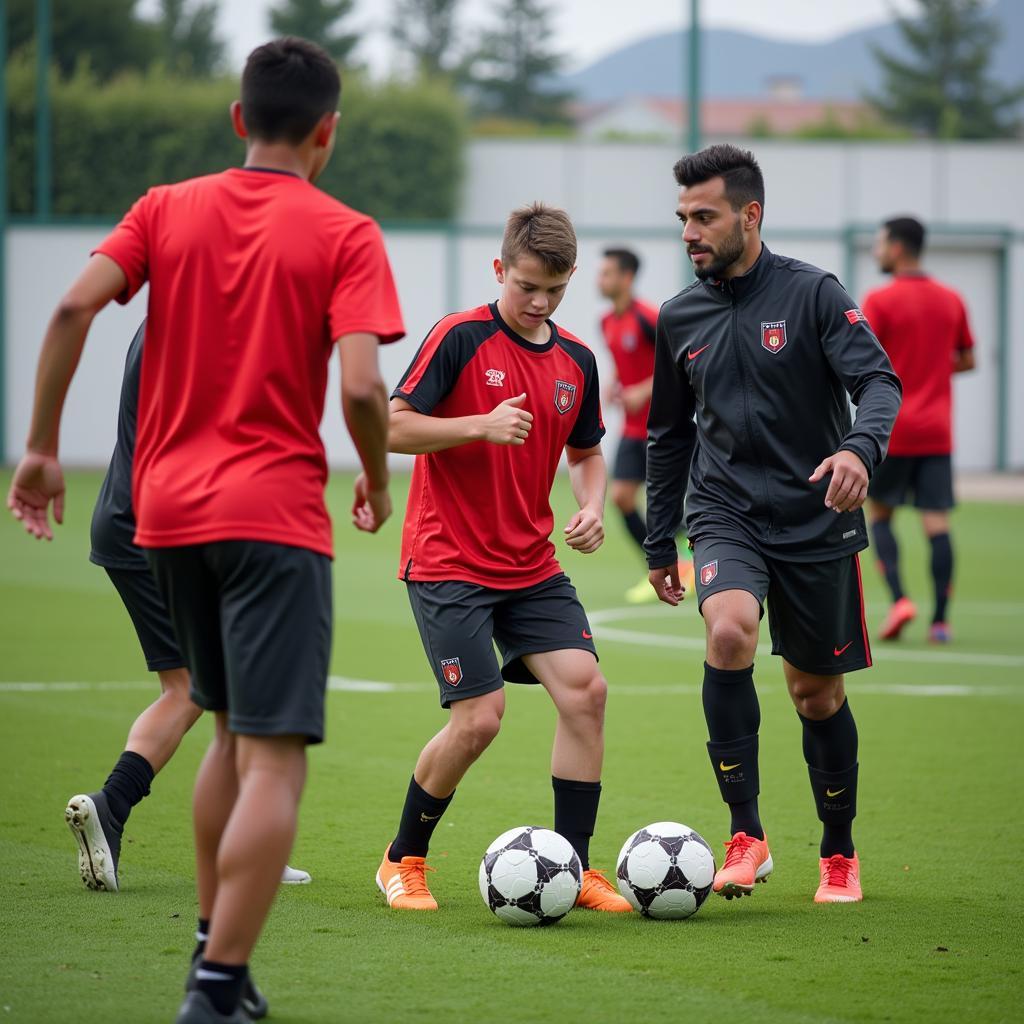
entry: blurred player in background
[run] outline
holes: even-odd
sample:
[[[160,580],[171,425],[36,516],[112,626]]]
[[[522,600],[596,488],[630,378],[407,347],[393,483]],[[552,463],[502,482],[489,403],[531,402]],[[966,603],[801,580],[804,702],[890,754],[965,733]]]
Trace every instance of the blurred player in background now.
[[[387,462],[387,395],[378,368],[378,345],[404,334],[394,285],[378,225],[312,186],[334,149],[340,84],[337,68],[322,47],[288,37],[259,47],[248,58],[231,115],[236,133],[246,140],[245,166],[148,191],[105,239],[59,305],[44,337],[27,452],[14,474],[8,504],[30,533],[50,539],[49,504],[62,520],[64,487],[57,451],[63,402],[94,316],[113,299],[125,302],[150,282],[133,470],[136,542],[145,549],[189,667],[194,701],[215,713],[215,737],[197,776],[194,805],[200,933],[209,936],[195,951],[177,1024],[245,1024],[252,1016],[241,1004],[250,957],[272,904],[292,845],[307,767],[306,744],[321,742],[332,631],[332,526],[323,498],[328,469],[320,433],[331,352],[340,350],[344,415],[365,470],[355,484],[354,526],[374,533],[390,514]]]
[[[886,220],[877,233],[874,254],[881,272],[894,276],[892,282],[867,294],[862,308],[903,384],[903,403],[892,433],[887,457],[874,473],[869,490],[871,527],[880,568],[894,601],[880,631],[881,639],[895,640],[918,613],[915,605],[904,593],[900,574],[898,544],[891,525],[896,508],[911,501],[920,512],[922,525],[930,544],[934,602],[928,637],[932,643],[947,643],[951,638],[948,610],[952,584],[954,556],[950,533],[950,511],[954,505],[952,470],[952,375],[975,368],[974,343],[964,302],[957,292],[931,278],[920,266],[926,227],[911,216]]]
[[[396,835],[386,850],[375,881],[393,909],[437,910],[424,873],[430,839],[465,773],[496,737],[505,708],[504,681],[543,685],[556,705],[558,719],[551,761],[555,830],[573,844],[585,870],[578,906],[611,912],[632,909],[601,872],[590,869],[589,852],[601,790],[606,690],[587,617],[549,539],[554,524],[549,495],[563,451],[567,454],[572,488],[580,509],[562,530],[568,547],[588,555],[602,544],[606,472],[600,444],[604,432],[596,360],[586,345],[551,321],[576,268],[576,234],[565,212],[536,203],[511,213],[494,270],[502,292],[497,302],[445,317],[431,331],[392,396],[390,450],[416,455],[404,528],[400,570],[449,721],[419,754]]]
[[[641,555],[647,532],[646,524],[638,506],[639,493],[646,476],[647,432],[654,368],[657,309],[634,296],[634,282],[641,265],[638,256],[627,248],[609,248],[604,251],[598,275],[598,287],[601,295],[612,303],[612,307],[602,318],[601,325],[604,338],[613,359],[615,374],[605,393],[607,402],[620,405],[623,411],[622,433],[618,443],[612,474],[611,497]],[[646,577],[626,592],[625,600],[632,605],[659,599]],[[693,587],[693,564],[687,561],[680,564],[682,582],[688,590]]]
[[[760,239],[765,193],[763,175],[752,153],[721,144],[682,158],[673,168],[680,189],[677,213],[697,280],[662,306],[659,316],[648,456],[648,557],[651,581],[666,604],[682,601],[674,536],[680,502],[685,493],[687,531],[694,548],[698,603],[705,622],[707,649],[702,695],[712,768],[731,817],[731,838],[712,889],[728,898],[749,894],[774,868],[758,807],[760,709],[752,673],[765,599],[774,654],[781,655],[788,692],[799,716],[813,799],[823,828],[815,903],[856,902],[863,897],[852,827],[856,811],[859,735],[845,692],[844,673],[871,666],[858,555],[868,543],[862,507],[871,473],[881,460],[900,401],[900,382],[863,316],[833,274],[769,251]],[[848,395],[858,407],[852,423]]]

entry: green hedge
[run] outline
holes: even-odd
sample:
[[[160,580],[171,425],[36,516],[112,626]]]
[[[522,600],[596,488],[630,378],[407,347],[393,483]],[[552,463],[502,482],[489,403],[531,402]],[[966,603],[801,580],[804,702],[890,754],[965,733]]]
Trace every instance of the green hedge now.
[[[69,79],[51,76],[53,196],[50,205],[55,216],[120,216],[147,187],[219,170],[242,162],[244,149],[232,130],[228,113],[229,103],[238,96],[236,80],[197,81],[175,79],[158,70],[139,76],[125,76],[102,86],[84,70]],[[355,208],[381,219],[450,219],[455,215],[461,179],[466,128],[464,112],[455,96],[440,85],[368,84],[350,76],[344,85],[337,148],[319,185]],[[7,67],[9,208],[13,214],[34,212],[35,108],[35,70],[29,58],[14,58]]]

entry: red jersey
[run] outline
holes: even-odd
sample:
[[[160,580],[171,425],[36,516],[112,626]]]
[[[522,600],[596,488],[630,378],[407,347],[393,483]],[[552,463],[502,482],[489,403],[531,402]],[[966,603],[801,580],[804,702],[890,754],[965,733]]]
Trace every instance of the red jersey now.
[[[403,532],[400,578],[412,581],[459,580],[497,589],[524,589],[560,572],[550,535],[554,524],[550,501],[551,487],[565,446],[585,449],[597,445],[603,435],[596,361],[589,347],[549,321],[551,336],[545,345],[532,344],[507,326],[493,303],[448,316],[433,327],[394,393],[420,413],[447,418],[486,414],[504,400],[526,392],[525,409],[535,417],[525,445],[509,446],[480,441],[416,457]]]
[[[159,548],[237,539],[280,543],[332,554],[331,525],[323,497],[328,468],[319,432],[333,341],[347,333],[368,332],[392,342],[405,333],[379,226],[293,174],[253,169],[233,169],[147,191],[96,251],[116,261],[129,281],[118,301],[127,302],[147,280],[151,283],[141,375],[132,492],[139,546]]]
[[[601,324],[604,337],[612,356],[620,385],[626,387],[646,381],[654,375],[655,335],[658,311],[651,306],[635,299],[628,308],[620,315],[611,310],[602,319]],[[625,414],[622,436],[646,440],[650,402],[638,410]]]
[[[924,274],[898,274],[890,284],[870,292],[864,300],[863,311],[903,384],[903,402],[891,435],[888,453],[897,456],[942,455],[952,452],[952,373],[955,354],[974,347],[964,303],[956,292]]]

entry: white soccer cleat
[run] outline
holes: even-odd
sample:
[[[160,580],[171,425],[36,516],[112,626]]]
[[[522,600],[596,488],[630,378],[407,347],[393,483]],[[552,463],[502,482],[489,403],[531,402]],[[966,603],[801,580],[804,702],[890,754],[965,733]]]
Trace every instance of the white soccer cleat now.
[[[283,872],[281,880],[281,884],[299,885],[311,883],[311,876],[308,872],[286,865]]]

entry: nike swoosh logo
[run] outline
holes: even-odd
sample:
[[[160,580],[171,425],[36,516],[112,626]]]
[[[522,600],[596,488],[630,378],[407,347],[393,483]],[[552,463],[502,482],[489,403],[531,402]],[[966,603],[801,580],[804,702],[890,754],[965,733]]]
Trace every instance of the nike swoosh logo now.
[[[852,645],[853,641],[851,641],[841,648],[834,648],[834,656],[838,657],[841,655]]]
[[[845,792],[846,788],[844,788],[837,791],[833,791],[830,789],[826,789],[826,797],[833,798],[838,796]]]
[[[741,766],[742,762],[737,763],[732,765],[725,765],[724,761],[720,761],[719,767],[721,771],[731,771]]]
[[[424,823],[436,820],[441,816],[440,814],[431,816],[426,815],[425,813],[421,812],[420,819]]]
[[[693,352],[688,352],[688,360],[693,360],[709,347],[709,344],[707,344],[699,349]]]
[[[582,638],[589,640],[593,638],[593,634],[586,630],[582,630]]]

